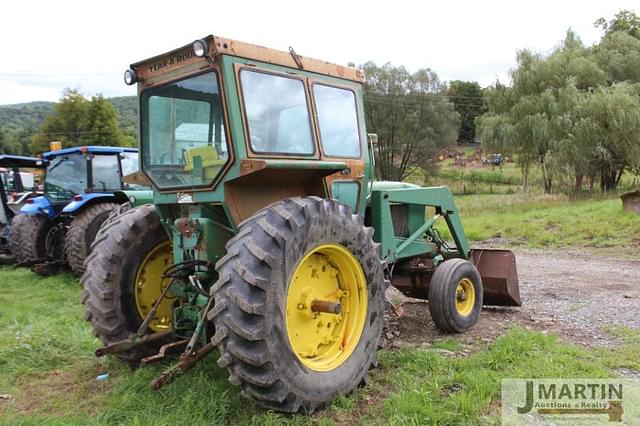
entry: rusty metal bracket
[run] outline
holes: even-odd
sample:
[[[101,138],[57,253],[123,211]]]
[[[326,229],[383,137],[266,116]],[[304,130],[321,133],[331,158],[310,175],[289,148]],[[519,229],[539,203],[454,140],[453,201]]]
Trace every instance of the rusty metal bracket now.
[[[141,361],[145,365],[158,362],[162,360],[166,357],[168,353],[176,351],[179,348],[181,348],[186,345],[188,341],[187,339],[185,339],[172,342],[168,343],[162,346],[159,350],[157,354],[143,358]]]
[[[296,64],[299,69],[303,70],[304,68],[302,61],[302,57],[296,53],[293,47],[289,47],[289,52],[292,58]]]
[[[99,348],[95,352],[95,356],[100,357],[109,354],[123,352],[145,344],[159,340],[172,334],[172,331],[165,331],[167,332],[156,333],[141,337],[134,334],[127,339],[119,341],[109,345]]]
[[[195,365],[195,363],[214,350],[215,346],[210,342],[201,348],[197,352],[181,358],[179,362],[164,372],[150,383],[150,387],[154,390],[158,390],[169,381],[185,372]]]

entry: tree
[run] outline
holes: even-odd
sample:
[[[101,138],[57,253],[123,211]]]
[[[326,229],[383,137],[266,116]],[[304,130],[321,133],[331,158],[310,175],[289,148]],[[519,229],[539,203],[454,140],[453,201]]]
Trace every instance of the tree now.
[[[14,137],[6,128],[0,127],[0,154],[21,154],[20,145],[16,141]]]
[[[446,93],[454,105],[454,109],[460,116],[461,121],[459,130],[458,143],[472,143],[476,135],[476,127],[475,120],[485,112],[486,108],[484,103],[482,89],[477,82],[472,82],[456,80],[450,82]]]
[[[601,27],[605,33],[605,36],[618,32],[622,32],[628,34],[636,39],[640,39],[640,16],[628,10],[620,10],[614,17],[614,18],[608,21],[603,17],[600,18],[593,24],[597,27]]]
[[[62,142],[64,146],[91,145],[113,145],[118,146],[129,142],[118,128],[117,114],[113,106],[100,95],[94,97],[89,101],[75,89],[65,89],[62,97],[53,110],[45,119],[38,131],[33,137],[30,146],[30,152],[35,153],[49,150],[49,142],[56,140]]]
[[[92,97],[89,103],[84,121],[84,132],[80,136],[78,142],[82,145],[123,145],[125,141],[124,136],[118,126],[118,119],[116,111],[112,104],[105,99],[102,95]]]
[[[403,67],[395,67],[387,63],[380,68],[371,61],[362,66],[365,72],[364,97],[367,126],[368,131],[378,133],[378,144],[376,148],[377,165],[380,179],[389,180],[402,180],[418,169],[433,167],[432,159],[439,150],[455,143],[459,124],[459,116],[444,94],[445,88],[433,71],[424,68],[412,74]]]

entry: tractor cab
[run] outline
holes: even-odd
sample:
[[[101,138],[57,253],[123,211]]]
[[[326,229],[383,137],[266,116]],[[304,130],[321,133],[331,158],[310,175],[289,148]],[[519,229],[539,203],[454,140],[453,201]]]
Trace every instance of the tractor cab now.
[[[45,212],[52,217],[62,212],[71,214],[79,204],[101,196],[110,196],[112,192],[130,188],[130,184],[123,183],[122,177],[137,171],[138,165],[138,158],[137,149],[131,148],[92,146],[68,148],[44,153],[43,158],[48,164],[44,181],[44,196],[34,201],[29,211],[36,209],[41,212]]]

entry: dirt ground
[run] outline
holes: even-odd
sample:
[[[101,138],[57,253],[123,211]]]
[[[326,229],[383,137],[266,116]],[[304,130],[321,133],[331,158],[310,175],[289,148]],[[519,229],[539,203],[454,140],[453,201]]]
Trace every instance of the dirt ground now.
[[[606,333],[607,326],[625,326],[640,329],[640,260],[622,260],[572,251],[553,251],[515,250],[523,306],[519,308],[483,308],[479,322],[470,332],[453,337],[466,345],[479,341],[491,341],[506,329],[516,324],[526,328],[557,334],[565,341],[590,346],[616,345],[620,343],[616,338]],[[400,317],[391,309],[387,310],[389,329],[385,331],[385,347],[395,347],[429,345],[436,341],[448,338],[437,330],[429,315],[428,302],[405,297],[391,287],[386,296],[402,311]]]

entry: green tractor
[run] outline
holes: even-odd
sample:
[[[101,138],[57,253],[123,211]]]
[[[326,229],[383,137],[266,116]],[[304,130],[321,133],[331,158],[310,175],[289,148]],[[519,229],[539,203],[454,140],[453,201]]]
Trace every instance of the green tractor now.
[[[82,279],[87,317],[104,346],[95,352],[99,356],[112,353],[127,361],[148,364],[180,351],[180,360],[151,383],[156,389],[215,349],[219,352],[218,365],[229,370],[229,381],[263,406],[285,412],[312,411],[355,389],[375,364],[384,324],[385,290],[391,284],[412,297],[428,299],[433,321],[444,333],[466,332],[476,323],[483,305],[521,305],[514,255],[509,251],[470,250],[451,192],[445,187],[423,188],[400,182],[374,182],[373,135],[367,135],[362,95],[363,73],[354,69],[220,37],[209,36],[165,54],[134,64],[125,73],[125,83],[138,85],[140,112],[140,162],[154,190],[153,203],[126,210],[105,223],[98,233]],[[434,224],[443,220],[454,242],[444,241]]]

